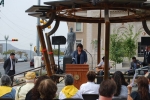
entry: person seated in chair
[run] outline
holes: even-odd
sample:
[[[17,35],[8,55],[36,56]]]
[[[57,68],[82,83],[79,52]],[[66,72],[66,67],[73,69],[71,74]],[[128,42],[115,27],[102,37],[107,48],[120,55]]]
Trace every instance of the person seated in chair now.
[[[0,93],[0,98],[5,98],[14,99],[15,100],[15,93],[16,93],[15,89],[11,88],[12,81],[11,80],[9,76],[7,75],[3,75],[1,79]]]
[[[75,98],[82,99],[83,98],[81,92],[73,85],[74,81],[74,79],[72,75],[71,74],[67,74],[65,77],[65,81],[64,79],[65,83],[65,86],[61,91],[59,94],[59,99],[71,98]]]
[[[105,69],[104,63],[105,57],[103,57],[101,62],[98,64],[96,68],[97,68],[97,72],[99,72],[99,75],[104,75],[104,67]],[[110,65],[108,69],[110,70],[111,66]]]
[[[112,100],[113,97],[116,92],[117,88],[116,83],[112,80],[108,79],[103,81],[102,81],[101,85],[99,89],[99,96],[100,94],[99,100]]]
[[[94,83],[96,75],[97,74],[93,71],[89,71],[88,70],[87,75],[88,82],[83,84],[80,86],[80,90],[82,94],[98,94],[99,85]]]

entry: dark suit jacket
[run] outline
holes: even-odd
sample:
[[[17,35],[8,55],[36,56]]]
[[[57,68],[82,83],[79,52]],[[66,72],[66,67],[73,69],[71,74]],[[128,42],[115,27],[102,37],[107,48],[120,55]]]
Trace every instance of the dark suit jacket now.
[[[146,65],[150,64],[150,52],[149,52],[148,56],[146,51],[145,50],[144,55],[143,66],[148,66]],[[147,60],[147,61],[146,62],[146,60]]]
[[[136,67],[136,69],[140,68],[140,63],[137,59],[135,62],[137,66]],[[134,62],[131,62],[131,64],[130,69],[134,69]],[[137,65],[137,64],[138,64],[139,65]]]
[[[11,61],[10,61],[10,58],[9,58],[4,62],[3,68],[4,68],[5,71],[5,74],[8,74],[10,70],[11,67]],[[14,72],[16,72],[14,71]],[[13,61],[13,60],[12,61]],[[15,61],[14,61],[15,62]],[[15,74],[15,73],[14,74]]]

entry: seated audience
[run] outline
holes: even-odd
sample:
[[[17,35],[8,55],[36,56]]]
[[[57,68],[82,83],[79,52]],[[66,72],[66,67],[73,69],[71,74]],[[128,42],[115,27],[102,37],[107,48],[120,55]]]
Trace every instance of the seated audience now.
[[[100,95],[99,100],[112,100],[112,98],[116,92],[117,88],[116,83],[112,80],[108,79],[103,81],[102,81],[101,85],[99,89],[99,93]]]
[[[61,91],[59,94],[59,99],[72,98],[81,98],[82,100],[82,95],[80,91],[73,85],[74,81],[74,79],[72,75],[71,74],[67,74],[65,77],[65,86]]]
[[[127,85],[128,85],[125,81],[125,79],[122,73],[123,72],[117,71],[112,75],[112,78],[115,82],[117,86],[117,90],[115,94],[113,95],[116,97],[122,97],[127,98],[128,92]]]
[[[80,90],[82,94],[99,94],[98,91],[99,93],[98,88],[99,90],[99,85],[94,83],[96,75],[94,71],[88,71],[86,77],[87,75],[88,82],[83,84],[80,86]]]
[[[44,76],[40,76],[36,81],[34,86],[26,95],[26,96],[25,100],[38,100],[40,98],[40,94],[38,90],[38,88],[40,84],[40,82],[46,79],[49,79],[49,77],[45,75]]]
[[[129,96],[128,94],[128,100],[150,100],[149,86],[148,80],[144,77],[142,77],[144,76],[140,77],[137,79],[138,89],[138,90],[131,93],[132,88],[129,84],[128,88],[128,92]]]
[[[25,76],[26,82],[26,84],[22,86],[18,87],[17,86],[16,93],[15,100],[24,100],[26,98],[26,94],[34,87],[34,83],[35,77],[36,77],[35,72],[27,72]]]
[[[56,84],[50,79],[46,79],[44,80],[40,83],[40,84],[38,88],[38,90],[40,94],[40,99],[37,100],[54,100],[52,99],[56,96],[57,88]]]
[[[148,80],[149,84],[149,94],[150,92],[150,72],[147,72],[145,75],[145,76]]]
[[[16,93],[15,89],[11,88],[11,84],[12,84],[10,77],[7,75],[3,75],[1,79],[0,93],[0,98],[6,98],[15,99],[15,93]]]

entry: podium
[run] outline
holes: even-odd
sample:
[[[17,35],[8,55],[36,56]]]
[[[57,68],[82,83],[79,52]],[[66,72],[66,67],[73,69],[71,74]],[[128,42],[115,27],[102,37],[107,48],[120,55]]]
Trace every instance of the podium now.
[[[79,89],[81,85],[82,84],[87,82],[87,78],[86,75],[89,70],[89,65],[85,64],[66,64],[66,74],[72,74],[74,78],[74,85],[77,86],[75,87]]]

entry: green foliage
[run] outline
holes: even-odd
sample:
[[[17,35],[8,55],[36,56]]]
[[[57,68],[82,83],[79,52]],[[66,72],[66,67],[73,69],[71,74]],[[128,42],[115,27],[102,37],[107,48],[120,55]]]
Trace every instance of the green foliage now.
[[[24,55],[27,59],[28,58],[28,54],[26,53],[24,53]]]
[[[53,53],[54,55],[58,55],[58,49],[53,49]],[[65,55],[63,54],[65,53],[60,51],[60,55]]]
[[[117,34],[119,33],[115,33],[115,30],[114,33],[110,35],[110,53],[109,51],[110,56],[110,60],[114,61],[116,66],[116,63],[120,63],[124,61],[123,60],[124,55],[122,54],[124,54],[123,43],[123,38],[122,37]]]
[[[23,53],[26,53],[22,51],[17,51],[16,54],[18,54],[20,57],[21,58]]]
[[[136,51],[138,46],[137,44],[138,38],[141,32],[141,30],[140,30],[134,34],[133,31],[134,26],[133,25],[129,25],[128,30],[127,30],[123,32],[122,31],[124,39],[124,43],[125,57],[127,57],[130,62],[130,60],[131,58],[136,55]]]
[[[7,52],[5,51],[4,50],[3,55],[9,54],[13,52],[14,54],[15,52],[15,50],[11,49],[13,50],[8,50]]]
[[[98,44],[98,40],[92,40],[91,43],[94,47],[96,49]]]

